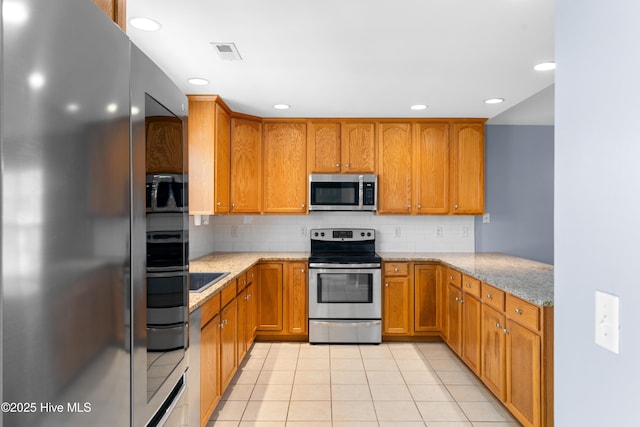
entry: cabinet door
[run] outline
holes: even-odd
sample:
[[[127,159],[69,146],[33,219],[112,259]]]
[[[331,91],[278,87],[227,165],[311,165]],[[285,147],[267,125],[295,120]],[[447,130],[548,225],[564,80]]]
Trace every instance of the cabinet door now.
[[[453,180],[452,203],[452,214],[482,214],[484,210],[484,125],[476,123],[453,123],[453,129],[452,161],[451,163]]]
[[[379,149],[378,213],[399,213],[406,214],[411,212],[412,151],[410,127],[410,123],[380,123],[379,128]]]
[[[189,166],[189,214],[214,214],[214,197],[213,193],[214,169],[214,133],[215,101],[210,98],[203,98],[195,96],[189,96],[188,148]]]
[[[237,363],[237,299],[234,298],[229,304],[222,309],[220,316],[222,325],[221,330],[220,363],[220,372],[221,390],[226,389],[236,371]]]
[[[439,269],[437,265],[415,265],[414,284],[414,332],[426,332],[439,331],[441,327],[440,321],[441,317],[440,313],[442,309],[439,299],[440,291]]]
[[[332,122],[308,122],[308,167],[309,173],[339,173],[341,170],[341,161],[340,124]]]
[[[307,209],[306,204],[307,183],[308,179],[306,169],[306,123],[299,123],[279,122],[275,123],[265,123],[263,128],[264,136],[264,213],[305,213]]]
[[[481,349],[481,304],[479,300],[467,293],[463,293],[462,308],[462,358],[475,374],[480,375]]]
[[[200,425],[203,426],[207,423],[215,407],[221,396],[221,390],[218,372],[220,337],[220,316],[218,314],[205,325],[201,329],[200,362]]]
[[[260,331],[283,331],[283,265],[280,263],[266,263],[259,266],[258,287],[256,291],[257,297],[257,329]]]
[[[308,276],[306,263],[302,262],[289,262],[287,266],[286,293],[287,308],[286,309],[288,322],[287,329],[288,334],[304,335],[308,333],[308,296]]]
[[[383,333],[389,335],[409,335],[411,331],[409,322],[410,318],[409,312],[410,296],[410,286],[408,277],[386,277],[384,282],[383,295],[383,311],[382,315],[383,323]]]
[[[246,287],[236,296],[237,304],[237,317],[236,362],[236,366],[240,365],[247,351],[247,322],[248,310],[247,289]]]
[[[177,173],[181,174],[183,171],[183,143],[182,124],[181,120],[175,117],[157,116],[146,118],[145,122],[146,132],[146,142],[145,146],[146,154],[146,173]]]
[[[461,306],[462,292],[450,283],[447,287],[447,342],[452,350],[459,355],[461,354],[462,342],[462,336],[461,332],[462,322],[462,313]]]
[[[541,341],[538,335],[513,321],[507,319],[507,352],[506,375],[507,387],[506,405],[524,426],[539,426],[541,421]]]
[[[260,213],[262,206],[262,130],[260,121],[238,118],[232,118],[231,123],[231,212],[236,213]]]
[[[220,105],[216,103],[215,112],[215,137],[214,148],[215,152],[214,157],[214,198],[215,202],[214,213],[228,213],[230,209],[230,126],[230,113]]]
[[[188,136],[189,158],[189,213],[193,215],[200,214],[227,213],[229,209],[229,175],[230,153],[230,113],[222,104],[217,96],[201,96],[195,95],[189,97],[189,117]]]
[[[257,315],[256,310],[257,308],[255,295],[254,293],[257,286],[251,283],[245,288],[246,292],[245,298],[246,302],[246,315],[244,336],[245,338],[245,345],[248,350],[254,341],[257,327],[256,323]]]
[[[342,124],[341,165],[341,171],[349,173],[375,173],[375,123],[363,123],[349,122]]]
[[[481,347],[481,377],[487,387],[501,400],[505,401],[506,375],[506,337],[503,331],[506,327],[504,314],[497,311],[491,308],[488,305],[482,304]]]
[[[417,123],[416,127],[415,154],[415,177],[416,207],[415,212],[419,214],[445,214],[449,212],[449,165],[450,159],[449,144],[449,123]]]

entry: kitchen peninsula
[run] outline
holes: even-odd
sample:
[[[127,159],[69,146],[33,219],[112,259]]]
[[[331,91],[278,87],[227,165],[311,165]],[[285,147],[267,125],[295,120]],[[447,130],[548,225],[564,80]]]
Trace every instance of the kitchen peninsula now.
[[[553,266],[497,253],[380,252],[383,262],[383,341],[443,340],[513,414],[524,426],[553,426]],[[220,326],[216,330],[223,336],[225,328],[234,325],[237,332],[228,348],[233,350],[227,357],[222,350],[219,358],[233,360],[233,365],[222,377],[222,386],[205,385],[200,372],[200,390],[217,389],[205,396],[198,394],[201,422],[207,420],[253,339],[306,341],[307,252],[241,252],[235,253],[212,253],[189,262],[191,272],[230,272],[228,276],[202,293],[190,293],[190,304],[192,337],[202,330],[202,336],[192,340],[192,344],[204,341],[206,325]],[[203,346],[192,346],[191,365],[206,366],[197,354]],[[225,317],[226,307],[234,306],[232,320]],[[223,338],[219,347],[225,349]],[[217,380],[210,373],[209,379]]]

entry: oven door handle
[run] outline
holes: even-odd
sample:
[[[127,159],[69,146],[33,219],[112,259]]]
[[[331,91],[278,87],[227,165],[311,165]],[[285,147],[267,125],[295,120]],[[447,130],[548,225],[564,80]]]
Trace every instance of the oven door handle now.
[[[350,327],[357,326],[377,326],[381,325],[381,320],[377,320],[365,322],[361,321],[355,322],[341,322],[321,321],[311,319],[314,324],[326,326],[340,326],[344,327],[346,326]]]
[[[338,269],[374,269],[381,268],[381,263],[369,263],[347,264],[325,263],[309,263],[309,268],[315,268]]]

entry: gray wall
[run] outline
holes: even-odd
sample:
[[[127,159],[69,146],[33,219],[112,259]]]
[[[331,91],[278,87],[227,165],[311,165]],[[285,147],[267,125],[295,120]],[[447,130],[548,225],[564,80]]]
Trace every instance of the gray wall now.
[[[554,255],[553,244],[554,127],[548,126],[487,125],[485,136],[485,160],[486,164],[485,189],[485,211],[490,213],[491,223],[483,223],[482,215],[475,218],[476,235],[475,250],[479,252],[500,252],[552,264]]]
[[[639,424],[638,408],[640,401],[637,387],[640,376],[640,324],[637,305],[640,301],[640,286],[636,276],[640,258],[640,228],[636,225],[640,206],[640,143],[638,135],[640,86],[640,55],[638,51],[640,2],[631,0],[557,0],[556,5],[556,61],[555,184],[555,426],[635,426]],[[594,294],[597,289],[620,297],[620,351],[617,355],[594,344]]]

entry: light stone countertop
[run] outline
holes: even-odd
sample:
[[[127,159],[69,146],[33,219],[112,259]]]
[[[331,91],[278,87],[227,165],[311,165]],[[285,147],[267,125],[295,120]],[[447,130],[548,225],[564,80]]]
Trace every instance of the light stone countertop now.
[[[539,306],[553,306],[553,266],[551,265],[498,253],[461,253],[439,252],[379,252],[384,261],[433,262],[441,262],[473,277]],[[260,261],[307,261],[309,252],[222,252],[212,253],[190,261],[190,272],[228,272],[231,273],[201,293],[190,292],[189,303],[189,312],[194,311],[212,296],[219,292],[235,278]]]

